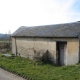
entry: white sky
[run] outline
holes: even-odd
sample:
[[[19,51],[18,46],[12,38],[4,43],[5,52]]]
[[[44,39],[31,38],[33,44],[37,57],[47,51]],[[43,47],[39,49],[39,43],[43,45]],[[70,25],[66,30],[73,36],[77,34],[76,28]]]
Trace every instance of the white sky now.
[[[17,28],[19,28],[21,26],[30,26],[43,25],[54,24],[63,23],[72,22],[79,21],[80,19],[80,10],[77,8],[80,7],[79,5],[80,5],[78,1],[80,0],[0,0],[0,33],[6,33],[10,30],[12,34]]]

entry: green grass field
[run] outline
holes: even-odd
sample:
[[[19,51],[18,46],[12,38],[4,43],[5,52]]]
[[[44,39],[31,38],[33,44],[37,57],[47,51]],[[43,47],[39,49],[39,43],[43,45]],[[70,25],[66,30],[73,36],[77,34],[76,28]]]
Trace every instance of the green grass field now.
[[[80,64],[78,64],[70,66],[58,66],[47,64],[42,64],[42,63],[38,65],[35,65],[35,62],[30,60],[19,57],[12,58],[2,57],[0,54],[0,66],[5,69],[12,72],[17,73],[19,75],[27,77],[32,78],[32,80],[80,80]]]

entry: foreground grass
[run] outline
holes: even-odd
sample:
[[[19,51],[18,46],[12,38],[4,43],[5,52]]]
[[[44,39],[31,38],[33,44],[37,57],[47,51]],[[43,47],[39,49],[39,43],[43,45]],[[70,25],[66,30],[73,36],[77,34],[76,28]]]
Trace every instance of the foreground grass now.
[[[2,57],[0,54],[0,66],[5,69],[9,71],[13,72],[26,77],[32,78],[32,80],[80,80],[80,64],[75,65],[71,66],[65,66],[61,67],[59,66],[55,66],[48,64],[35,65],[35,62],[34,62],[30,60],[18,57],[12,58]]]

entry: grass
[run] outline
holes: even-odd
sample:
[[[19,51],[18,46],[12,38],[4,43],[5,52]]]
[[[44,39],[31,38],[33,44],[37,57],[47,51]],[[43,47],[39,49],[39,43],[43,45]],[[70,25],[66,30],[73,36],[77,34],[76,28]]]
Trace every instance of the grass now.
[[[0,43],[6,42],[4,43],[10,42],[5,40],[0,40]]]
[[[33,80],[80,80],[80,64],[78,64],[70,66],[56,66],[48,64],[42,64],[42,63],[39,65],[35,65],[36,63],[35,62],[28,59],[23,58],[19,57],[12,58],[6,57],[2,57],[0,54],[0,66],[5,69],[14,73],[17,73],[18,75],[30,78]]]
[[[9,43],[9,41],[10,40],[0,40],[0,43]],[[10,41],[11,44],[13,42],[11,41]]]

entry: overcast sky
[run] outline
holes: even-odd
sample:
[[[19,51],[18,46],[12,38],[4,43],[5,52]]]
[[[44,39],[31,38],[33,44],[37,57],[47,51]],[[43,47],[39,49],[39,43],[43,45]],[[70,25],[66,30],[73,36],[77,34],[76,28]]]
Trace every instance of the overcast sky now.
[[[54,24],[65,23],[79,21],[80,19],[80,0],[0,0],[0,33],[6,33],[10,30],[12,34],[17,28],[19,28],[21,26],[29,26],[44,25]]]

